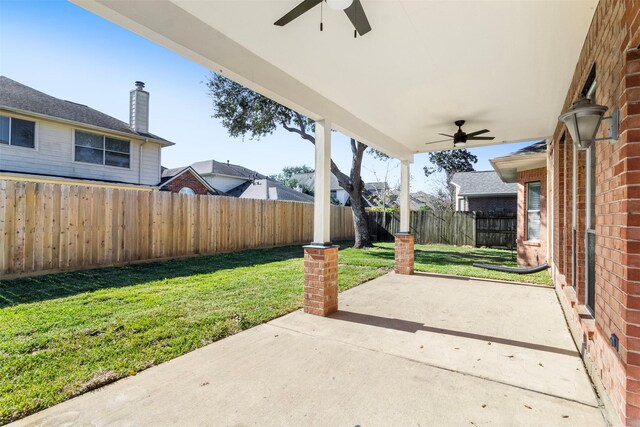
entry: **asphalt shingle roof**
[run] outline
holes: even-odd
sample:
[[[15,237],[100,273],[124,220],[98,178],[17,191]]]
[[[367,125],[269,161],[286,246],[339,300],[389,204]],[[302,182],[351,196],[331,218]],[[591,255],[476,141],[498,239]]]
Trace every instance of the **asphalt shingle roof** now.
[[[190,166],[197,172],[202,175],[211,174],[218,174],[232,176],[249,179],[265,179],[267,177],[255,171],[249,169],[242,166],[228,163],[219,162],[215,160],[207,160],[194,163]]]
[[[368,182],[370,183],[365,183],[365,190],[372,191],[382,192],[389,189],[388,183],[384,182]]]
[[[509,154],[509,156],[514,155],[523,155],[539,153],[544,153],[547,149],[547,145],[545,140],[543,140],[528,146]]]
[[[165,182],[166,180],[170,179],[179,174],[183,171],[189,168],[189,166],[185,166],[183,167],[173,168],[169,169],[169,168],[162,167],[161,174],[162,179],[161,183]]]
[[[266,200],[296,201],[297,202],[313,202],[314,197],[285,186],[279,182],[269,179],[260,179],[255,181],[249,181],[229,191],[228,194],[234,196],[242,198]]]
[[[135,131],[126,123],[108,115],[84,105],[64,100],[51,96],[8,78],[0,75],[0,108],[14,109],[66,120],[114,131],[162,141],[171,144],[170,142],[154,134]]]
[[[472,172],[458,172],[452,177],[452,182],[460,187],[459,195],[462,196],[501,195],[517,195],[517,183],[504,183],[495,171],[474,171]]]
[[[315,175],[312,171],[311,173],[307,173],[293,174],[292,178],[296,179],[300,185],[313,189],[315,180]],[[342,188],[339,184],[337,177],[332,173],[330,179],[330,190],[338,190]]]
[[[161,187],[170,180],[186,171],[189,171],[193,175],[200,179],[203,185],[207,187],[209,191],[216,195],[224,195],[224,193],[214,188],[191,167],[189,166],[183,166],[185,167],[171,168],[171,169],[163,167],[161,169],[161,180],[158,185]]]

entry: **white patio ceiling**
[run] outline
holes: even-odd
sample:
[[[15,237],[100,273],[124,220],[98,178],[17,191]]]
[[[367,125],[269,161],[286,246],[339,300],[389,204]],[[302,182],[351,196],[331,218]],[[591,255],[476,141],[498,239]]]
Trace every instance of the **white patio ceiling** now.
[[[454,119],[466,119],[466,132],[489,128],[496,141],[469,141],[468,147],[545,138],[553,132],[598,0],[487,0],[465,1],[389,0],[361,0],[374,30],[354,40],[352,26],[344,13],[324,7],[324,32],[319,32],[320,8],[315,8],[283,28],[272,24],[301,0],[135,0],[71,0],[79,5],[210,68],[315,119],[325,118],[333,123],[333,127],[399,158],[410,159],[414,153],[453,148],[451,142],[425,145],[428,141],[443,139],[437,133],[455,133]]]

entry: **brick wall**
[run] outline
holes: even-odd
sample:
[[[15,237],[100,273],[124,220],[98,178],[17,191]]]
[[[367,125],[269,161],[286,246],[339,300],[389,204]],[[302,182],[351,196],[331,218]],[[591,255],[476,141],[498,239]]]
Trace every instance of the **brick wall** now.
[[[506,213],[515,213],[517,207],[516,196],[508,197],[501,197],[493,196],[491,197],[473,197],[467,198],[466,208],[467,211],[480,212],[502,211]]]
[[[209,190],[200,180],[196,178],[190,170],[187,170],[163,186],[162,185],[161,190],[169,191],[175,193],[179,192],[181,188],[187,187],[192,189],[196,195],[205,195],[209,194]]]
[[[412,234],[395,234],[395,260],[394,269],[395,273],[400,274],[410,275],[414,274],[414,248],[415,236]]]
[[[338,310],[338,246],[324,247],[304,246],[304,293],[303,308],[303,312],[321,316],[326,316]]]
[[[519,265],[528,266],[534,266],[542,264],[546,261],[547,235],[547,168],[532,169],[534,170],[523,171],[518,173],[518,194],[517,198],[518,202],[517,239],[518,258],[517,259]],[[540,239],[536,241],[527,240],[527,183],[540,182]]]
[[[619,108],[621,113],[620,138],[613,143],[606,141],[596,142],[596,271],[595,316],[591,318],[585,308],[585,270],[586,156],[583,151],[576,154],[576,204],[577,208],[575,268],[576,280],[573,284],[572,234],[573,172],[574,155],[572,143],[567,133],[563,144],[564,125],[558,124],[551,145],[554,183],[553,196],[554,239],[552,272],[558,293],[574,336],[582,346],[586,364],[603,396],[626,425],[640,426],[640,50],[640,2],[628,0],[600,0],[562,109],[564,111],[578,98],[594,65],[596,70],[596,101],[612,109]],[[610,121],[603,121],[598,137],[608,136]],[[619,350],[614,349],[608,341],[612,333],[619,337]]]

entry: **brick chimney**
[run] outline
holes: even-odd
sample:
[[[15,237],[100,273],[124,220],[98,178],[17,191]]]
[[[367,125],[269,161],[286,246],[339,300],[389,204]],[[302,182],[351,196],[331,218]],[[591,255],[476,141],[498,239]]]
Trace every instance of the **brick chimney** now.
[[[149,129],[149,92],[144,90],[145,85],[143,81],[135,81],[136,88],[130,92],[130,125],[136,132],[148,133]]]

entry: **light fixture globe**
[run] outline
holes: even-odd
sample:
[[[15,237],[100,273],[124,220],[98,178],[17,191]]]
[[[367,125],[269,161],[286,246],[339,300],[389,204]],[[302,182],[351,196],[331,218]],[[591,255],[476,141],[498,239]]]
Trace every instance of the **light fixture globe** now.
[[[465,141],[467,140],[454,140],[454,147],[457,148],[462,148],[466,147],[467,142]]]
[[[602,119],[608,108],[602,105],[592,104],[590,99],[583,97],[574,102],[571,108],[560,116],[559,120],[565,124],[574,142],[575,147],[580,150],[588,149],[594,141]]]
[[[329,8],[335,10],[343,10],[349,7],[353,2],[353,0],[326,0],[326,2]]]

